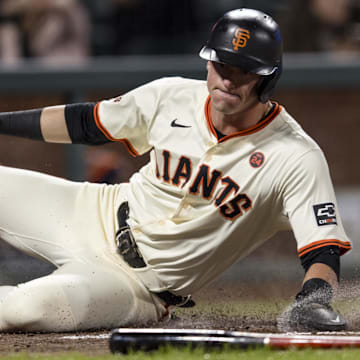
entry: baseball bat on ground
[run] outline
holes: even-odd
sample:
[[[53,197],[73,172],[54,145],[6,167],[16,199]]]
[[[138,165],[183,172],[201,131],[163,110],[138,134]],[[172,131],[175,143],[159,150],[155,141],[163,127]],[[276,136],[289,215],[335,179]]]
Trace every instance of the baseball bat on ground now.
[[[360,336],[333,335],[289,334],[272,334],[252,333],[220,330],[198,329],[176,329],[138,328],[113,329],[109,342],[111,352],[116,353],[128,353],[130,350],[135,351],[151,351],[167,345],[178,347],[188,347],[192,348],[201,347],[208,349],[215,349],[225,347],[232,349],[245,349],[259,347],[266,347],[274,349],[303,348],[331,348],[360,347]]]

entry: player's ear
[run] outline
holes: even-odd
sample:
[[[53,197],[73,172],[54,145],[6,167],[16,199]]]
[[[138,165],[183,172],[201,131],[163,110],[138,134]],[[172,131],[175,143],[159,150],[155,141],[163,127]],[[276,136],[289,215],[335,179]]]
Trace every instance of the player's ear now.
[[[207,71],[209,71],[210,61],[207,61],[206,66]]]

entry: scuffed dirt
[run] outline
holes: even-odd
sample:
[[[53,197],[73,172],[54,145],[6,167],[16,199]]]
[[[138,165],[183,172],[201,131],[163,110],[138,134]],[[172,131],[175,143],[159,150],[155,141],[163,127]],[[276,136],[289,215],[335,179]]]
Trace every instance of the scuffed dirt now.
[[[0,354],[18,352],[39,352],[44,353],[67,352],[78,352],[91,355],[110,353],[108,342],[109,331],[95,331],[97,332],[36,334],[37,333],[23,334],[0,334]],[[193,315],[189,317],[176,315],[171,319],[165,322],[156,324],[150,324],[151,327],[184,328],[240,330],[255,332],[276,332],[276,321],[273,319],[261,319],[243,316],[228,318],[230,317],[218,315],[207,315]]]
[[[277,325],[277,319],[291,301],[298,284],[285,284],[273,286],[263,284],[260,288],[240,287],[214,287],[206,290],[196,296],[197,306],[190,309],[176,309],[167,320],[154,324],[148,324],[149,327],[166,328],[217,329],[244,331],[248,332],[275,333],[279,332]],[[58,352],[76,352],[91,355],[110,354],[108,342],[110,331],[100,331],[73,333],[59,333],[43,334],[35,333],[19,334],[0,334],[0,355],[17,352],[52,354]],[[360,331],[360,306],[353,301],[359,298],[360,291],[356,282],[344,284],[340,291],[340,310],[344,315],[349,314],[349,331]],[[281,296],[277,298],[276,294]]]
[[[247,315],[239,308],[239,314],[237,314],[236,305],[226,306],[244,297],[246,298],[247,303],[253,301],[249,297],[251,293],[255,296],[254,301],[259,295],[258,290],[251,291],[247,290],[245,297],[241,288],[235,289],[231,287],[216,287],[206,290],[196,296],[197,305],[191,309],[175,309],[168,318],[159,323],[152,324],[148,324],[149,327],[166,328],[181,328],[214,329],[236,330],[256,332],[276,332],[276,316],[273,314],[266,314],[265,310],[258,315],[255,314]],[[91,355],[110,353],[108,342],[109,330],[99,331],[75,333],[52,333],[48,334],[30,333],[0,334],[0,354],[19,352],[34,353],[32,352],[49,354],[57,352],[78,352]]]
[[[5,354],[17,352],[35,353],[50,353],[48,354],[59,352],[78,352],[91,355],[110,353],[109,352],[107,335],[110,333],[106,331],[86,333],[92,337],[85,339],[69,339],[65,337],[77,335],[81,336],[86,335],[82,333],[77,334],[73,333],[69,334],[64,333],[58,334],[38,334],[34,333],[22,334],[0,334],[0,354]]]

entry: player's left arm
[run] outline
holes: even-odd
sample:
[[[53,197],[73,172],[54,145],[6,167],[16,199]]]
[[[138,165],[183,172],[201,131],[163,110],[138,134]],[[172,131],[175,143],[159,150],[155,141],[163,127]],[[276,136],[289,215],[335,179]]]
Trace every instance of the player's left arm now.
[[[340,250],[338,246],[325,246],[315,250],[313,250],[306,254],[300,257],[301,263],[305,271],[305,275],[304,277],[303,284],[309,280],[315,278],[319,278],[329,283],[336,292],[340,275]]]
[[[331,285],[334,290],[336,290],[338,286],[338,280],[337,276],[335,272],[332,268],[325,264],[321,263],[314,263],[306,273],[303,282],[303,284],[307,282],[308,280],[316,278],[319,278],[327,282]]]
[[[338,286],[340,271],[340,256],[350,249],[351,245],[343,229],[340,217],[337,213],[337,206],[332,184],[326,161],[322,153],[317,150],[313,150],[304,155],[292,170],[284,189],[284,205],[297,240],[300,260],[305,272],[302,287],[296,296],[291,315],[291,324],[293,329],[312,330],[338,330],[345,327],[345,320],[331,308],[332,297]],[[307,329],[305,325],[310,325]]]
[[[309,302],[314,302],[329,307],[333,297],[334,292],[337,290],[340,276],[340,249],[336,246],[325,246],[311,251],[300,258],[303,267],[305,271],[305,275],[302,284],[302,288],[295,297],[295,301],[304,303]]]
[[[340,276],[340,248],[335,245],[328,245],[313,250],[301,256],[300,260],[305,272],[303,283],[303,287],[309,286],[304,284],[314,283],[315,279],[319,279],[317,282],[327,287],[331,288],[331,292],[335,292],[337,289]]]
[[[339,250],[333,247],[328,248],[321,248],[314,257],[311,264],[305,274],[301,289],[296,296],[289,315],[289,320],[290,330],[301,331],[337,331],[346,329],[346,321],[341,315],[332,308],[331,304],[334,292],[337,290],[339,277]],[[316,261],[322,261],[321,258],[327,260],[328,264]]]

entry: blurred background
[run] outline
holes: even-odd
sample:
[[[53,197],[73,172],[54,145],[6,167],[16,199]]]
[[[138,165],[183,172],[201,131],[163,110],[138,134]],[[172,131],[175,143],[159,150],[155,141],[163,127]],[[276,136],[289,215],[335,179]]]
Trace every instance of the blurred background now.
[[[359,137],[360,127],[359,110],[360,100],[360,0],[218,0],[0,0],[0,111],[20,110],[73,102],[94,101],[117,96],[139,85],[163,76],[179,76],[206,79],[205,63],[196,55],[207,39],[213,23],[226,11],[241,7],[251,7],[270,13],[280,25],[284,40],[284,71],[273,99],[284,105],[310,135],[320,144],[326,155],[335,187],[345,228],[355,245],[353,252],[343,258],[342,278],[351,279],[359,277],[360,193],[360,170],[357,161],[360,157]],[[113,144],[97,147],[58,145],[0,136],[0,164],[36,170],[70,179],[112,183],[124,181],[147,161],[148,157],[132,158],[121,144]],[[301,282],[302,269],[297,258],[295,241],[291,233],[283,233],[270,240],[246,260],[234,266],[220,279],[253,283],[281,281],[297,285]],[[27,258],[0,241],[1,283],[14,283],[51,270],[51,266]]]

